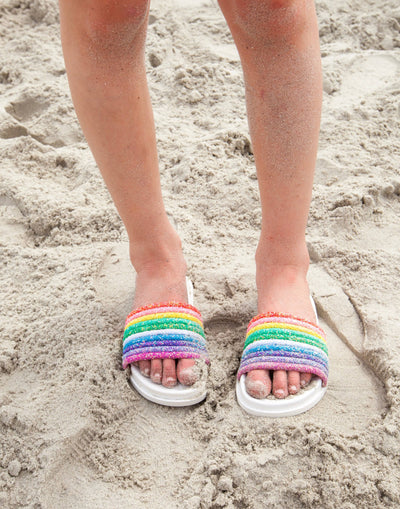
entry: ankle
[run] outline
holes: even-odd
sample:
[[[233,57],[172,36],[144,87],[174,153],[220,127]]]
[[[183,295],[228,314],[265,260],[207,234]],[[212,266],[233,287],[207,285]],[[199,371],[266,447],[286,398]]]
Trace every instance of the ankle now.
[[[172,228],[172,232],[158,236],[149,235],[144,241],[130,241],[130,258],[133,266],[138,274],[143,274],[147,273],[156,276],[170,270],[175,273],[181,273],[185,276],[187,267],[183,254],[181,241],[176,232]]]
[[[187,302],[188,297],[186,283],[185,279],[187,267],[182,251],[180,239],[176,234],[171,237],[153,239],[152,243],[139,243],[131,244],[131,257],[133,265],[136,271],[136,276],[134,306],[136,308],[152,303],[161,302]]]
[[[315,316],[309,296],[309,288],[307,280],[307,275],[309,264],[309,259],[306,247],[299,249],[291,249],[289,253],[281,253],[281,257],[277,256],[277,251],[268,250],[264,252],[261,248],[257,253],[256,260],[257,269],[256,274],[256,281],[258,296],[258,313],[265,313],[269,311],[288,313],[315,322]]]
[[[286,243],[281,241],[281,239],[277,242],[272,239],[265,240],[264,237],[259,243],[255,256],[257,271],[257,278],[274,277],[286,277],[290,279],[306,278],[309,266],[310,259],[305,241],[294,243]]]

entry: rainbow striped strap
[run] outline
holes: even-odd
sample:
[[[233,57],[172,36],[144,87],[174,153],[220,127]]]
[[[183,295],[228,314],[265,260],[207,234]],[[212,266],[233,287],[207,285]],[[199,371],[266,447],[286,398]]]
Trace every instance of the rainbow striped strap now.
[[[243,374],[256,369],[279,370],[313,373],[322,379],[322,386],[326,386],[328,377],[328,353],[326,337],[324,332],[319,326],[307,321],[288,314],[275,313],[259,314],[249,323],[242,357],[238,373],[238,380]]]
[[[209,358],[207,352],[202,318],[200,312],[193,306],[183,303],[169,302],[142,307],[131,312],[126,319],[123,340],[123,360],[122,364],[124,369],[131,363],[143,360],[173,358],[171,359],[188,358],[202,358],[209,364]]]

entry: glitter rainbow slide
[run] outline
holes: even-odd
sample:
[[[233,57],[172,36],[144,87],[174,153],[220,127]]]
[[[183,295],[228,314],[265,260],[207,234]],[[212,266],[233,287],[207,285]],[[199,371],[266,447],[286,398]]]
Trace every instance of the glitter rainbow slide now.
[[[178,383],[175,387],[169,388],[153,382],[147,377],[143,375],[137,367],[131,364],[142,360],[161,359],[200,359],[209,365],[209,358],[206,346],[203,323],[200,312],[190,303],[169,302],[146,306],[136,309],[129,314],[126,320],[123,341],[123,354],[122,365],[124,369],[130,366],[131,374],[130,379],[133,386],[142,396],[156,403],[169,406],[183,406],[192,405],[201,401],[206,397],[206,390],[204,381],[200,381],[192,386],[184,386]],[[193,288],[191,282],[187,279],[188,300],[192,301]]]
[[[237,392],[237,398],[240,405],[250,414],[276,417],[294,415],[304,412],[311,408],[322,398],[326,391],[328,376],[328,352],[325,332],[316,324],[288,314],[276,313],[267,313],[258,315],[250,321],[248,328],[242,357],[238,373]],[[247,393],[244,382],[247,372],[258,369],[294,371],[310,373],[319,378],[312,382],[309,387],[296,394],[281,400],[268,398],[264,399],[257,399],[252,397]]]
[[[124,370],[131,363],[143,360],[159,359],[202,358],[207,363],[209,362],[202,320],[200,313],[195,307],[188,304],[171,302],[171,303],[158,304],[140,308],[134,311],[128,315],[125,326],[123,346],[123,366]]]

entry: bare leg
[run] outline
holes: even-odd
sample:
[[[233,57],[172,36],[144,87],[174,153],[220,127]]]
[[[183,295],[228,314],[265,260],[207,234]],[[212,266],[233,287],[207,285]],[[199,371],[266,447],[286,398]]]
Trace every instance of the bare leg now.
[[[258,302],[259,312],[275,311],[291,313],[309,320],[315,320],[309,297],[309,291],[306,279],[309,261],[305,240],[305,231],[310,203],[319,132],[322,86],[318,31],[313,0],[218,0],[229,25],[240,55],[244,73],[249,126],[253,145],[262,205],[262,228],[256,255]],[[277,371],[270,373],[259,369],[248,374],[246,380],[247,390],[253,397],[264,398],[272,391],[275,396],[282,398],[295,393],[310,380],[311,376],[304,373]]]
[[[156,302],[174,300],[185,301],[187,297],[185,283],[186,265],[182,252],[180,240],[167,218],[161,195],[153,114],[146,79],[144,59],[144,48],[150,0],[60,0],[61,30],[64,55],[74,105],[84,133],[129,235],[131,260],[137,273],[134,307]],[[154,381],[169,386],[175,385],[177,378],[183,383],[193,383],[193,360],[183,359],[177,363],[173,360],[144,361],[139,364],[143,374],[150,375]]]

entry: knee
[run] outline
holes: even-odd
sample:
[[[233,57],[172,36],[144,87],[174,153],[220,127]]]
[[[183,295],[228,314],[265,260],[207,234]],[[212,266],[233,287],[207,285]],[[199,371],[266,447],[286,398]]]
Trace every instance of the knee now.
[[[83,26],[84,32],[92,45],[103,47],[110,50],[124,49],[133,42],[140,32],[145,33],[145,25],[147,18],[150,0],[120,0],[116,2],[115,0],[84,0],[85,10],[83,20]]]
[[[303,31],[308,18],[310,5],[313,4],[313,0],[232,0],[227,1],[234,4],[233,11],[235,18],[235,24],[247,40],[259,41],[263,43],[268,43],[278,42],[282,40],[289,41]]]

